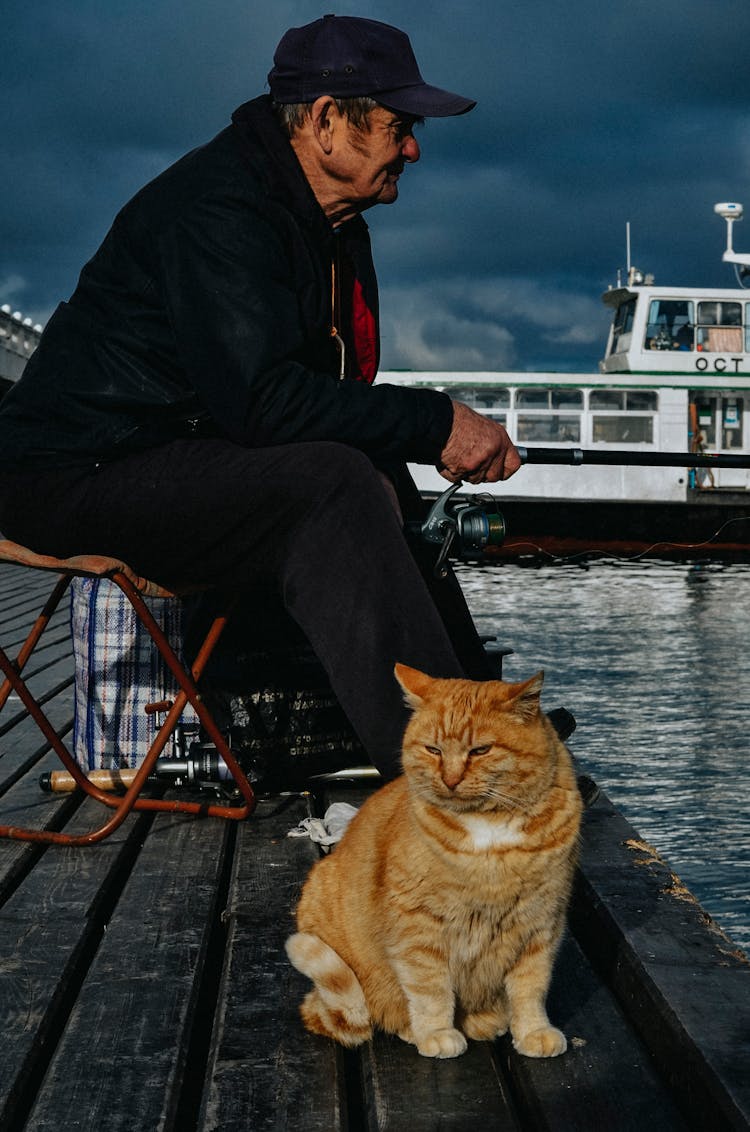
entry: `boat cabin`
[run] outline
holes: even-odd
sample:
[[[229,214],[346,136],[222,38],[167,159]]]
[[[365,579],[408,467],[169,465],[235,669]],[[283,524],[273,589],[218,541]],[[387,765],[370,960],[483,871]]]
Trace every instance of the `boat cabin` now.
[[[664,395],[670,389],[687,389],[688,410],[686,442],[692,443],[700,430],[706,449],[717,452],[741,453],[750,449],[750,293],[737,289],[703,289],[654,286],[645,281],[622,287],[613,288],[603,294],[603,301],[613,312],[605,356],[598,368],[614,382],[621,375],[634,375],[660,386]],[[724,486],[748,487],[747,474],[723,475]]]
[[[611,289],[603,294],[603,302],[614,311],[604,359],[599,368],[604,374],[631,373],[676,375],[681,374],[711,381],[720,376],[722,381],[734,376],[750,377],[750,291],[745,300],[737,289],[667,288],[645,284]]]

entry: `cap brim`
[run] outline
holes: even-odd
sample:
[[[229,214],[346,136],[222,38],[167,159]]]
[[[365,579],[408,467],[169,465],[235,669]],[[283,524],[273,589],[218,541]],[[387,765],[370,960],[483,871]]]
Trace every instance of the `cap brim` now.
[[[422,83],[387,91],[371,92],[371,97],[388,108],[420,117],[439,117],[461,115],[475,108],[477,102],[425,83]]]

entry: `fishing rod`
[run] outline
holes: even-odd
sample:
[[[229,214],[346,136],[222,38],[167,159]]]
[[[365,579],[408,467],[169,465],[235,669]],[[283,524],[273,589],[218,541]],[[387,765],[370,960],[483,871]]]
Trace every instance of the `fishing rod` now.
[[[750,468],[750,454],[670,452],[642,452],[627,450],[586,450],[579,448],[527,448],[516,444],[516,448],[523,464],[558,464],[578,466],[585,464],[602,465],[728,468]]]
[[[502,546],[506,533],[506,523],[498,508],[499,498],[480,493],[463,499],[456,494],[463,485],[460,480],[444,491],[433,503],[425,519],[421,522],[407,524],[408,528],[419,534],[423,540],[440,547],[433,569],[435,577],[444,578],[448,572],[448,559],[452,554],[467,560],[480,559],[487,548]],[[750,468],[750,454],[671,452],[641,452],[629,450],[586,450],[579,448],[528,448],[516,445],[522,464],[603,465],[727,468]]]

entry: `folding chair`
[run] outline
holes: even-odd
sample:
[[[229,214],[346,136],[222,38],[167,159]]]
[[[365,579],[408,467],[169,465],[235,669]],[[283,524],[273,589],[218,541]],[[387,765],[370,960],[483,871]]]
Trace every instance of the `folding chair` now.
[[[141,577],[122,561],[98,555],[84,555],[63,559],[38,554],[10,540],[0,540],[0,561],[60,575],[14,661],[0,646],[0,670],[5,678],[0,690],[0,712],[5,705],[11,692],[15,692],[75,782],[86,794],[115,811],[102,826],[84,835],[0,825],[0,838],[78,846],[97,843],[116,830],[132,810],[169,811],[239,820],[249,817],[255,806],[254,791],[201,697],[197,684],[232,611],[227,609],[214,619],[209,628],[190,671],[181,662],[143,599],[147,597],[175,597],[179,595]],[[90,781],[57,733],[22,677],[22,672],[74,577],[108,578],[122,591],[149,634],[179,686],[175,700],[152,707],[167,710],[167,714],[133,780],[123,795],[115,796],[100,789]],[[140,794],[188,703],[194,708],[203,729],[230,771],[242,799],[237,805],[141,798]]]

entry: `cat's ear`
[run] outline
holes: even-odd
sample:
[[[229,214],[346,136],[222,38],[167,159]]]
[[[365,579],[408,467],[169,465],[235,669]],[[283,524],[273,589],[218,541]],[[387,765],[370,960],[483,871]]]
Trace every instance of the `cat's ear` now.
[[[512,693],[509,700],[508,705],[514,713],[526,720],[531,720],[539,714],[540,698],[545,673],[541,671],[528,680],[522,683],[511,686]]]
[[[402,688],[407,705],[414,708],[419,707],[433,682],[433,678],[420,671],[400,663],[396,663],[394,670],[394,675]]]

